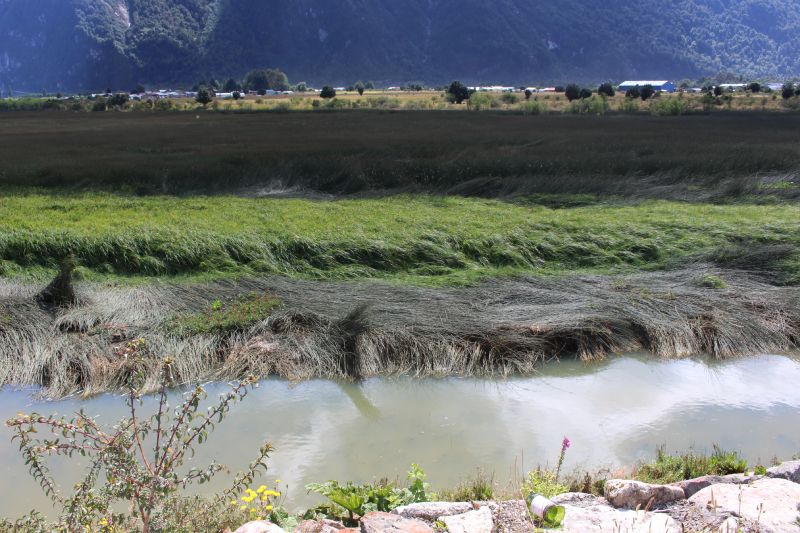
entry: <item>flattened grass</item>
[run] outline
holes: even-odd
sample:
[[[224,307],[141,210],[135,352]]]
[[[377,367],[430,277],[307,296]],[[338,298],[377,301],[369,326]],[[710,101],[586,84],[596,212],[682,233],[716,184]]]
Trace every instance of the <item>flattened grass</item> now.
[[[662,201],[647,201],[631,205],[587,205],[566,209],[554,209],[520,199],[514,203],[472,198],[410,195],[318,202],[296,199],[252,199],[229,196],[176,198],[167,196],[139,197],[96,192],[61,196],[34,193],[0,197],[0,257],[5,275],[30,274],[41,268],[54,268],[63,257],[72,252],[88,276],[199,276],[211,273],[234,275],[268,273],[329,280],[379,278],[424,284],[463,284],[487,276],[517,274],[625,273],[635,270],[660,270],[694,257],[714,255],[715,250],[738,246],[782,246],[787,250],[780,264],[774,264],[791,280],[800,270],[794,248],[800,246],[800,206],[793,204],[758,205],[750,204],[716,205]]]

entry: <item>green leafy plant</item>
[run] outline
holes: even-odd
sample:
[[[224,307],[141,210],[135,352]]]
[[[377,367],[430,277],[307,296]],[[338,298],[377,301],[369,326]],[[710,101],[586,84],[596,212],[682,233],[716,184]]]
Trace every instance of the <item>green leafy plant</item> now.
[[[745,473],[747,470],[747,461],[739,458],[737,452],[727,452],[723,450],[717,445],[713,443],[713,453],[710,459],[710,465],[718,471],[722,475],[737,473]]]
[[[319,493],[335,504],[346,510],[349,514],[349,523],[354,523],[357,516],[362,516],[373,511],[387,512],[399,506],[414,503],[432,501],[436,500],[436,495],[429,492],[429,484],[424,482],[426,476],[421,468],[416,464],[412,464],[406,480],[413,480],[408,487],[395,487],[393,481],[376,485],[356,485],[349,481],[344,485],[340,485],[338,481],[332,480],[322,484],[313,483],[305,486],[306,490]]]
[[[232,390],[221,397],[218,405],[209,409],[207,414],[198,413],[199,403],[207,396],[201,385],[186,394],[183,403],[176,408],[172,419],[168,414],[167,392],[173,384],[173,360],[163,360],[157,413],[148,419],[137,418],[137,404],[142,405],[141,392],[146,379],[144,352],[147,348],[143,340],[127,343],[123,353],[129,364],[127,404],[130,409],[130,418],[124,418],[109,428],[101,425],[81,409],[73,419],[46,417],[35,413],[8,420],[5,425],[12,428],[31,475],[55,504],[61,507],[61,513],[55,524],[48,526],[35,512],[14,524],[33,530],[53,530],[72,533],[87,531],[98,525],[100,530],[109,531],[114,528],[150,532],[191,530],[193,524],[212,514],[224,512],[225,503],[247,488],[260,468],[267,468],[265,462],[272,447],[266,442],[259,455],[246,471],[238,474],[232,487],[210,500],[194,500],[190,513],[182,512],[187,502],[181,499],[179,490],[193,483],[206,484],[216,473],[228,469],[215,461],[204,469],[191,468],[182,476],[176,471],[194,451],[194,445],[204,443],[216,424],[224,420],[232,405],[242,400],[257,381],[252,377],[232,386]],[[51,476],[45,458],[52,455],[85,457],[89,466],[71,495],[65,495]],[[37,438],[38,427],[53,433],[56,439]],[[129,515],[120,512],[118,502],[124,502],[130,509]]]
[[[267,293],[252,292],[247,295],[238,295],[226,304],[217,300],[207,309],[199,313],[178,315],[167,321],[164,327],[170,333],[186,335],[207,334],[224,334],[243,330],[269,317],[273,311],[284,306],[278,297]]]

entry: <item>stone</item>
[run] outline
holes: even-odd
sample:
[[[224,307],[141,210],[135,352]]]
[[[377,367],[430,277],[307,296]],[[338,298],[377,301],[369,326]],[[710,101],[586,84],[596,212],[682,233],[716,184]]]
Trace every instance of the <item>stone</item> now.
[[[778,478],[785,479],[800,484],[800,460],[796,461],[783,462],[780,466],[772,467],[768,469],[766,475],[770,478]]]
[[[493,527],[493,519],[491,509],[487,506],[483,506],[476,510],[469,511],[465,513],[457,515],[445,516],[442,518],[450,533],[492,533]]]
[[[423,502],[401,506],[391,510],[391,514],[398,515],[404,518],[413,519],[418,519],[432,523],[443,517],[466,513],[474,508],[472,504],[467,502],[460,502],[456,503],[446,502]]]
[[[324,519],[322,524],[329,526],[334,529],[339,530],[349,529],[341,522],[328,519]]]
[[[433,530],[425,522],[415,519],[408,519],[398,515],[376,511],[367,514],[360,519],[360,533],[433,533]]]
[[[685,498],[684,490],[679,487],[668,485],[653,485],[637,481],[613,479],[606,482],[604,489],[604,497],[616,508],[636,509],[638,505],[643,509],[652,501],[652,505],[658,505]]]
[[[797,507],[800,500],[800,485],[785,479],[762,478],[750,484],[716,484],[703,489],[691,497],[689,501],[705,509],[712,509],[719,518],[719,523],[713,525],[713,530],[718,532],[720,527],[728,527],[733,531],[737,531],[732,526],[734,517],[737,526],[743,531],[753,531],[757,530],[761,533],[800,533],[800,527],[796,522],[800,514]]]
[[[671,516],[651,512],[617,509],[610,505],[605,498],[597,497],[593,495],[580,493],[566,493],[550,499],[555,503],[564,507],[565,511],[565,517],[562,523],[564,533],[607,533],[611,531],[615,533],[681,533],[681,526]]]
[[[710,475],[682,481],[670,485],[678,487],[683,489],[687,499],[706,487],[717,484],[744,484],[751,483],[764,477],[760,476],[737,474],[722,476],[714,476]]]
[[[238,528],[234,533],[287,533],[277,525],[267,520],[258,520],[256,521],[252,521],[245,524]]]
[[[333,521],[326,521],[304,520],[297,527],[294,531],[297,533],[338,533],[340,529],[344,529],[344,525],[342,523],[340,528],[336,528],[324,522],[330,522],[334,524],[341,524]]]

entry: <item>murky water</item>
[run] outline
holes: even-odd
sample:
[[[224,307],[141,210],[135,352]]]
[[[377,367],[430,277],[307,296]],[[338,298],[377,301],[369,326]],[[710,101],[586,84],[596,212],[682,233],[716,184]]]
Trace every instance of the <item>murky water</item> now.
[[[266,380],[241,404],[237,405],[207,443],[199,446],[193,463],[202,466],[215,459],[238,472],[254,458],[260,445],[268,439],[276,448],[270,459],[269,482],[280,478],[282,486],[288,483],[288,508],[311,506],[321,498],[302,489],[307,482],[331,480],[366,482],[383,477],[403,476],[411,463],[420,463],[433,487],[447,487],[481,467],[507,481],[516,461],[521,470],[556,461],[564,435],[573,443],[566,456],[565,469],[583,461],[590,466],[629,464],[638,459],[652,459],[656,445],[666,443],[670,450],[710,447],[712,442],[741,453],[751,462],[776,455],[785,459],[800,451],[800,355],[756,357],[719,363],[704,357],[664,362],[645,354],[627,354],[593,365],[568,360],[543,366],[540,375],[499,380],[446,378],[420,380],[375,378],[357,384],[314,380],[293,386],[282,380]],[[49,510],[51,505],[28,475],[7,427],[0,429],[0,516],[17,517],[32,509]],[[32,403],[24,393],[4,392],[0,394],[0,414],[5,420],[21,412],[68,413],[77,409],[79,402]],[[123,400],[105,397],[86,402],[86,411],[111,424],[125,414]],[[69,461],[50,459],[51,470],[64,487],[74,486],[81,472],[80,459]],[[234,476],[218,476],[214,484],[201,486],[204,492],[220,491]]]

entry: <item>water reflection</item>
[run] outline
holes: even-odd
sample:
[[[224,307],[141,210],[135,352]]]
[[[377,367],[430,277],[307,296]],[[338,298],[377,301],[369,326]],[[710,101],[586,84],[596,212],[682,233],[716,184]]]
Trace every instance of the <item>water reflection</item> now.
[[[279,478],[287,484],[290,508],[313,505],[320,498],[301,489],[306,483],[331,479],[365,482],[382,477],[404,477],[410,463],[420,463],[433,486],[450,486],[479,465],[496,472],[501,480],[509,479],[515,460],[525,469],[556,460],[563,435],[573,441],[565,462],[566,469],[577,463],[623,465],[652,457],[656,446],[665,442],[672,451],[693,445],[709,448],[712,442],[742,453],[749,461],[766,460],[773,454],[786,458],[800,451],[800,386],[800,357],[764,356],[720,363],[703,357],[664,362],[645,354],[630,354],[588,366],[576,361],[550,362],[535,376],[494,380],[458,378],[416,380],[375,378],[353,383],[316,380],[292,385],[284,380],[265,380],[242,404],[238,404],[198,453],[190,465],[202,466],[215,459],[237,471],[250,463],[262,442],[270,440],[276,449],[270,458],[269,481]],[[30,480],[6,429],[0,431],[0,461],[6,473],[0,486],[0,515],[17,516],[34,507],[44,510],[50,506],[34,482]],[[77,409],[79,405],[63,402],[31,406],[24,394],[5,392],[0,397],[0,414],[7,419],[18,411],[63,412]],[[123,414],[124,402],[103,398],[86,403],[87,411],[112,424]],[[76,482],[83,467],[53,458],[50,470],[69,487]],[[233,477],[221,477],[205,491],[221,490]],[[224,386],[209,386],[209,396],[225,390]]]

